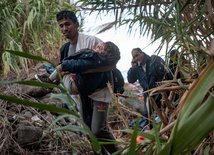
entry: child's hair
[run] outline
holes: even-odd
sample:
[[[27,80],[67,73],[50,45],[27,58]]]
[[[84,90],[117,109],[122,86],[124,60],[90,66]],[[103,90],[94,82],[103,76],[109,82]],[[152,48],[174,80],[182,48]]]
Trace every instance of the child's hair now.
[[[73,11],[63,10],[59,12],[58,12],[56,16],[57,21],[61,20],[65,18],[66,20],[68,18],[72,20],[74,24],[77,22],[77,18],[74,12]]]
[[[109,64],[112,65],[114,65],[115,63],[115,66],[120,59],[120,51],[118,47],[113,43],[109,41],[104,43],[105,48],[103,49],[107,52],[103,53],[103,55],[107,56]]]

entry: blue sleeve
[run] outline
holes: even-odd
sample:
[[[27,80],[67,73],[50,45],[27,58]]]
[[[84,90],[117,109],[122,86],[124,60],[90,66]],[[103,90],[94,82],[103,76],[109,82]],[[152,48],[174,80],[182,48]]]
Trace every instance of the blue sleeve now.
[[[127,73],[127,79],[129,83],[133,83],[137,81],[138,80],[137,73],[137,68],[130,68]]]

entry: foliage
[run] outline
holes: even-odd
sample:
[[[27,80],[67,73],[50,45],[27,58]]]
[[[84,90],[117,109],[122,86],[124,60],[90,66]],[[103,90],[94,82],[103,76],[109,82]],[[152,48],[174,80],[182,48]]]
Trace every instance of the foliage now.
[[[0,32],[1,36],[0,41],[0,49],[5,49],[12,50],[16,50],[37,55],[56,62],[58,61],[58,50],[63,40],[60,33],[58,28],[56,25],[55,16],[58,11],[63,8],[68,8],[70,7],[66,1],[48,0],[37,0],[39,1],[27,0],[14,1],[5,1],[1,2],[0,18],[1,20],[0,26],[1,26]],[[15,72],[15,73],[19,73],[19,68],[23,68],[27,70],[34,63],[30,60],[19,57],[14,56],[9,53],[2,53],[2,50],[1,51],[2,55],[2,59],[1,64],[5,75],[11,70]]]
[[[67,102],[65,103],[71,104],[68,106],[72,108],[70,110],[63,108],[59,108],[51,105],[47,105],[44,103],[35,102],[29,101],[25,99],[21,99],[17,97],[10,96],[4,95],[0,95],[0,99],[3,100],[22,105],[40,109],[45,110],[59,114],[65,114],[56,119],[49,128],[50,129],[56,122],[64,117],[69,116],[69,115],[73,117],[79,121],[79,122],[83,125],[78,127],[76,126],[68,125],[68,126],[55,129],[53,130],[56,131],[81,131],[89,136],[90,139],[95,151],[99,152],[102,150],[101,149],[100,145],[95,137],[88,127],[82,120],[79,114],[75,109],[75,105],[69,96],[70,96],[64,88],[53,84],[43,83],[37,81],[31,80],[19,81],[16,80],[12,81],[0,81],[0,86],[16,83],[19,84],[33,86],[38,86],[46,88],[53,88],[55,87],[62,91],[61,92],[67,96],[66,98],[64,95],[63,99],[61,96],[53,95],[54,98],[58,98],[59,100],[63,100]],[[42,61],[52,63],[47,60],[41,57],[25,53],[18,51],[6,50],[8,53],[22,57],[32,59],[38,61]]]
[[[77,3],[82,10],[82,11],[97,12],[97,16],[101,16],[107,14],[113,15],[114,19],[111,23],[107,23],[101,26],[99,33],[106,31],[114,26],[116,28],[123,25],[127,25],[129,29],[128,33],[138,33],[142,36],[150,36],[151,42],[160,41],[160,45],[156,51],[158,53],[166,45],[166,60],[169,59],[169,54],[172,49],[176,49],[178,54],[178,59],[173,61],[178,65],[176,74],[180,72],[183,79],[193,79],[191,85],[182,83],[182,79],[178,79],[175,87],[169,83],[165,83],[159,87],[151,91],[150,96],[153,107],[162,120],[163,126],[159,128],[154,128],[156,137],[158,135],[157,132],[163,134],[162,130],[166,130],[164,126],[174,126],[173,130],[169,132],[170,138],[167,143],[160,143],[157,137],[156,140],[156,145],[150,144],[143,144],[143,148],[147,149],[146,153],[151,154],[187,154],[193,151],[197,151],[200,147],[205,145],[206,138],[214,128],[210,123],[210,118],[213,117],[212,103],[214,102],[213,93],[213,87],[214,85],[213,76],[214,71],[213,66],[214,46],[212,41],[214,29],[214,18],[213,14],[214,10],[214,2],[211,0],[202,1],[180,0],[161,0],[157,2],[152,0],[143,1],[141,0],[117,1],[105,1],[101,0],[95,1],[78,0]],[[160,112],[152,99],[153,94],[161,92],[162,95],[166,95],[165,92],[171,90],[171,94],[177,94],[177,91],[183,91],[179,95],[176,105],[163,112]],[[165,97],[165,105],[167,102],[171,103],[170,96],[169,99]],[[138,148],[137,146],[133,146],[136,151]],[[213,146],[208,144],[206,148]],[[201,124],[201,129],[197,126]],[[181,90],[185,87],[185,91]],[[166,117],[170,115],[170,119]],[[175,84],[176,82],[176,75],[175,77]]]
[[[213,89],[214,83],[213,79],[214,73],[214,45],[210,42],[213,38],[214,24],[213,8],[214,5],[212,0],[199,1],[183,0],[161,0],[158,2],[151,0],[144,1],[140,0],[132,1],[134,0],[125,1],[93,0],[89,1],[83,0],[78,0],[76,4],[78,5],[80,10],[93,12],[97,11],[98,16],[107,13],[112,13],[115,17],[113,22],[101,28],[100,33],[114,26],[128,25],[129,29],[128,33],[138,32],[143,36],[151,36],[151,42],[161,40],[157,53],[166,45],[166,58],[169,58],[169,53],[174,47],[179,53],[179,58],[174,62],[178,64],[177,71],[182,72],[182,79],[175,79],[172,81],[163,82],[161,85],[150,92],[150,102],[161,120],[159,124],[155,124],[155,119],[151,115],[151,120],[153,129],[148,133],[137,131],[138,125],[137,123],[134,130],[128,129],[124,132],[131,133],[130,142],[124,142],[124,150],[129,154],[167,154],[197,154],[199,151],[203,153],[213,153],[213,138],[212,134],[214,127],[211,122],[213,117],[213,104],[214,100]],[[36,55],[41,56],[50,60],[43,52],[58,49],[61,37],[58,31],[55,27],[56,22],[52,20],[57,10],[65,5],[60,3],[61,1],[11,1],[6,1],[11,4],[9,7],[2,7],[0,19],[3,21],[0,26],[1,40],[0,47],[8,51],[3,53],[2,58],[4,65],[4,71],[8,72],[11,68],[16,71],[21,65],[26,69],[31,62],[30,59],[42,61],[45,60],[32,55]],[[52,111],[66,113],[76,116],[75,113],[69,112],[63,109],[58,109],[20,100],[6,96],[0,95],[1,99],[21,104]],[[167,107],[163,112],[155,107],[152,96],[156,93],[161,93],[164,97],[169,90],[171,94],[179,94],[178,99],[172,104],[172,96],[164,98],[163,104]],[[100,146],[83,122],[83,130],[87,132],[91,138],[96,150],[100,152]],[[45,87],[55,87],[30,81],[12,81],[18,83],[28,85],[37,85]],[[139,144],[135,140],[137,135],[141,135],[145,137],[145,141]],[[71,126],[55,130],[75,130]],[[11,81],[2,81],[0,85],[11,83]],[[5,1],[0,3],[2,5],[7,2]]]
[[[213,37],[214,27],[214,18],[213,14],[214,8],[214,2],[211,0],[202,1],[180,0],[163,0],[156,2],[150,0],[144,1],[140,0],[122,1],[114,0],[116,1],[106,1],[100,0],[96,1],[94,0],[90,1],[82,0],[78,0],[77,5],[84,11],[97,12],[97,15],[110,14],[114,15],[114,20],[110,23],[100,26],[100,33],[106,31],[114,26],[117,27],[124,25],[128,26],[129,30],[128,33],[138,33],[142,36],[151,36],[151,43],[156,41],[160,41],[160,45],[156,52],[159,52],[165,45],[167,50],[166,53],[176,48],[181,54],[180,58],[185,56],[187,60],[192,61],[185,67],[192,67],[197,68],[197,72],[200,72],[205,62],[202,60],[206,59],[206,54],[200,49],[209,47]],[[180,64],[181,69],[185,72],[187,70]],[[180,63],[182,64],[182,60],[180,59]],[[193,71],[188,71],[192,74]]]
[[[214,127],[211,122],[214,116],[213,111],[213,104],[214,100],[213,93],[213,89],[214,81],[212,80],[214,75],[214,59],[212,59],[209,64],[205,68],[198,78],[190,84],[180,100],[178,107],[173,111],[164,111],[167,115],[170,114],[171,119],[176,121],[173,129],[169,128],[167,126],[171,126],[171,120],[168,120],[166,126],[162,125],[166,122],[164,121],[156,125],[154,118],[151,116],[151,120],[153,128],[149,133],[138,131],[138,120],[133,130],[131,129],[127,129],[123,132],[129,133],[131,134],[129,142],[108,142],[113,143],[123,144],[124,148],[117,153],[126,151],[122,154],[141,154],[143,149],[144,154],[189,154],[190,151],[195,151],[197,154],[197,150],[196,148],[202,140],[206,142],[203,145],[207,144],[207,148],[213,145],[208,143],[208,134],[213,131]],[[97,152],[100,152],[100,144],[81,119],[73,106],[73,111],[58,108],[40,103],[33,102],[25,100],[10,96],[0,95],[0,99],[6,100],[14,103],[41,109],[46,110],[57,113],[66,114],[59,117],[53,124],[62,118],[71,115],[78,119],[83,126],[81,127],[69,126],[62,127],[53,130],[56,131],[75,131],[79,130],[86,134],[90,137],[92,145]],[[12,83],[17,83],[26,85],[39,86],[43,87],[48,88],[58,87],[62,92],[68,95],[66,90],[60,87],[56,86],[52,84],[41,83],[36,81],[1,81],[0,86]],[[10,54],[39,61],[48,61],[40,57],[17,51],[7,50]],[[136,137],[139,135],[144,136],[146,140],[141,143],[136,143]],[[163,88],[160,85],[160,90],[156,90],[157,92],[159,91],[164,92]],[[68,100],[67,103],[71,103],[72,107],[72,101]],[[151,100],[152,98],[152,94],[155,93],[155,90],[151,94]],[[161,133],[161,130],[165,130],[165,131]],[[164,129],[167,127],[168,131]],[[58,95],[59,99],[62,98]],[[52,128],[51,126],[48,128]]]

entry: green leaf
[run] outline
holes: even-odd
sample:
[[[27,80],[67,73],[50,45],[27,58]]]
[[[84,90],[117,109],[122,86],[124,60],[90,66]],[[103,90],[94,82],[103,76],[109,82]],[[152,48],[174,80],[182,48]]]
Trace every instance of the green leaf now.
[[[206,147],[204,151],[204,155],[209,155],[210,149],[210,145],[206,146]]]
[[[66,131],[79,132],[83,132],[81,133],[86,134],[85,130],[80,126],[74,125],[66,125],[68,126],[64,126],[59,128],[53,129],[53,131]]]
[[[0,81],[0,86],[8,84],[11,84],[16,83],[25,85],[34,86],[40,86],[44,88],[56,88],[60,89],[63,93],[68,93],[66,92],[68,91],[63,88],[57,85],[48,83],[44,83],[34,80],[19,81],[13,80],[15,81]]]
[[[53,65],[54,67],[55,65],[54,64],[46,59],[43,58],[39,56],[37,56],[30,54],[18,51],[8,50],[3,50],[10,53],[14,55],[16,55],[22,57],[29,58],[34,60],[43,61],[47,62]]]
[[[134,127],[134,131],[132,135],[130,146],[129,154],[132,155],[136,154],[135,147],[136,149],[136,139],[138,135],[138,131],[139,123],[140,118],[137,118],[136,123]]]
[[[214,60],[212,60],[206,67],[197,79],[192,83],[190,87],[183,96],[183,101],[181,98],[180,105],[184,105],[179,115],[176,123],[171,134],[170,140],[168,144],[164,147],[160,153],[161,155],[168,154],[183,154],[184,151],[188,152],[199,144],[210,132],[214,130],[214,124],[211,123],[214,117],[213,108],[214,110],[214,101],[213,92],[208,91],[213,87],[214,83],[213,76],[214,78]]]
[[[214,73],[214,60],[212,60],[206,67],[200,75],[191,85],[188,92],[187,90],[185,95],[184,93],[185,98],[183,101],[181,98],[181,102],[184,102],[185,104],[181,112],[179,117],[180,117],[178,124],[178,131],[180,127],[188,118],[198,107],[202,102],[205,96],[208,92],[210,88],[214,85],[214,79],[213,81]],[[180,102],[179,104],[181,104]]]
[[[177,80],[178,84],[183,88],[186,90],[188,90],[188,87],[186,86],[182,83],[182,79],[181,78]]]
[[[16,97],[8,96],[4,95],[0,95],[0,99],[12,102],[13,103],[14,103],[22,105],[29,106],[35,108],[37,108],[43,110],[47,110],[51,112],[58,113],[65,113],[73,115],[77,117],[79,117],[79,115],[69,110],[62,108],[58,108],[54,106],[50,105],[42,104],[44,103],[33,102],[25,100],[20,99]]]
[[[153,121],[152,121],[154,133],[155,135],[155,140],[157,151],[160,152],[161,148],[161,146],[160,139],[158,135],[158,130],[156,122],[155,124],[155,119],[153,116]]]
[[[207,100],[203,103],[203,105],[194,112],[192,114],[184,123],[176,133],[173,138],[172,150],[172,154],[177,154],[185,150],[188,151],[189,151],[201,142],[208,134],[214,130],[214,123],[210,123],[213,121],[214,115],[214,97],[211,95],[210,95]]]
[[[55,94],[51,93],[51,98],[57,99],[61,101],[67,105],[69,110],[74,109],[75,109],[75,105],[78,103],[75,103],[75,102],[69,94],[65,94],[59,93],[61,94]]]
[[[88,127],[82,120],[79,120],[83,126],[83,127],[85,131],[88,135],[91,141],[91,142],[93,145],[94,150],[98,153],[102,152],[101,151],[101,147],[100,144],[99,144],[97,139]]]

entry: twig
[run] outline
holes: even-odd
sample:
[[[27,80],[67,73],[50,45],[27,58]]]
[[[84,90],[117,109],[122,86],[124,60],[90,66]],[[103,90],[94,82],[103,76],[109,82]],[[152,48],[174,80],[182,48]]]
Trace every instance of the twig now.
[[[159,131],[159,135],[161,135],[167,131],[171,129],[172,129],[172,128],[174,125],[176,121],[174,121],[172,122]]]
[[[108,88],[112,96],[112,97],[116,104],[118,110],[125,125],[128,130],[129,128],[129,126],[125,118],[125,116],[119,104],[119,100],[117,98],[115,92],[114,94],[110,83],[108,81],[107,86]]]
[[[151,96],[150,98],[151,102],[154,109],[157,113],[159,117],[164,124],[165,125],[169,124],[168,123],[164,116],[162,115],[161,111],[160,111],[158,106],[157,105],[155,101]]]

